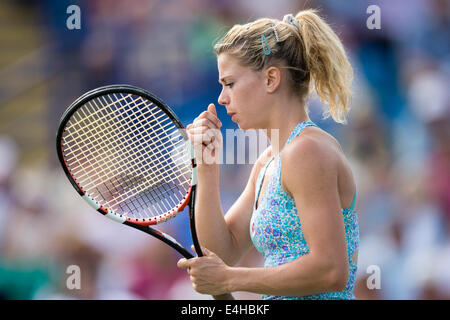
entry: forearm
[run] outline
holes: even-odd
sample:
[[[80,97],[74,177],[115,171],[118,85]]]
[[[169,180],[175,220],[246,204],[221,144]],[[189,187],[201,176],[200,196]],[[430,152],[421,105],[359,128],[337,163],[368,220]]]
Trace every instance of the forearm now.
[[[230,292],[239,291],[243,291],[261,294],[285,296],[302,296],[332,291],[338,291],[343,290],[342,283],[342,279],[337,279],[334,269],[331,265],[320,261],[310,253],[291,262],[279,266],[266,268],[229,268],[228,281],[228,285]]]
[[[225,221],[221,205],[219,187],[219,169],[217,164],[215,165],[200,165],[198,168],[198,182],[195,209],[197,234],[201,245],[214,252],[226,262],[230,261],[229,253],[233,252],[233,239]]]

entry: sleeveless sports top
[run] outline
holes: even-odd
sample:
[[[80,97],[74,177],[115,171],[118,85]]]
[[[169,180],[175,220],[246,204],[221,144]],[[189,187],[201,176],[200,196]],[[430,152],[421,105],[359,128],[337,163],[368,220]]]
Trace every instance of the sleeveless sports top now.
[[[264,267],[270,267],[277,266],[294,260],[308,253],[309,249],[303,233],[300,219],[294,199],[284,191],[281,185],[281,151],[278,161],[257,207],[256,206],[267,167],[274,158],[272,157],[260,172],[257,179],[255,191],[255,199],[252,217],[250,223],[250,233],[252,241],[257,250],[264,256]],[[353,292],[357,269],[357,265],[351,257],[359,247],[359,232],[357,212],[354,208],[356,199],[356,187],[353,202],[349,208],[341,210],[343,217],[345,228],[349,266],[349,276],[347,284],[344,290],[339,292],[326,292],[307,296],[297,297],[262,295],[262,299],[284,299],[288,300],[323,299],[355,299]],[[296,126],[288,139],[285,146],[294,138],[299,135],[306,126],[318,126],[310,121],[303,121]]]

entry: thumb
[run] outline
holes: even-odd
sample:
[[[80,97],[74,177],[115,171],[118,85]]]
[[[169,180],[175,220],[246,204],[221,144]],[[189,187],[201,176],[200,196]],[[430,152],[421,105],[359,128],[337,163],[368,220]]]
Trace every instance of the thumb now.
[[[219,118],[218,117],[215,105],[212,103],[210,104],[209,104],[208,108],[208,112],[210,112],[215,116],[217,120],[217,124],[219,128],[223,125],[222,124]]]
[[[217,114],[215,106],[212,102],[210,105],[209,103],[208,110],[208,111],[212,113],[217,117]]]

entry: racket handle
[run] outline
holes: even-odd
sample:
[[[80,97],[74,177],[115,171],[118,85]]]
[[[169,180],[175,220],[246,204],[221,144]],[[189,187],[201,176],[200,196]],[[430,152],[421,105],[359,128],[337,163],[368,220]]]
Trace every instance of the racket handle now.
[[[203,253],[199,244],[199,243],[198,239],[196,235],[195,228],[192,234],[192,235],[194,247],[196,252],[199,257],[203,256]],[[229,293],[225,293],[227,294],[217,295],[213,295],[213,298],[216,300],[235,300],[233,296]]]
[[[213,295],[213,298],[216,300],[235,300],[231,293],[227,293],[225,294],[217,295]],[[201,250],[200,245],[199,247],[198,241],[194,241],[194,246],[196,250],[197,254],[199,257],[203,256],[203,252]]]
[[[195,250],[197,254],[197,256],[201,257],[204,256],[199,243],[195,226],[195,219],[194,212],[195,200],[196,192],[196,188],[194,185],[192,192],[190,200],[189,210],[190,220],[189,218],[192,239]],[[217,295],[213,295],[214,300],[235,300],[233,296],[229,293],[225,293],[227,294]]]

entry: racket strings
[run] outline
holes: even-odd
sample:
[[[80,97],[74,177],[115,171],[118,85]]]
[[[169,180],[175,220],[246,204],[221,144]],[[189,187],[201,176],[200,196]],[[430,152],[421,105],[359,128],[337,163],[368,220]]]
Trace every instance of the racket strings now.
[[[63,150],[67,166],[79,184],[95,199],[101,204],[119,213],[131,215],[143,219],[160,215],[169,211],[178,205],[185,197],[190,186],[191,173],[190,160],[186,151],[185,142],[178,129],[164,112],[152,103],[138,96],[126,95],[118,96],[114,94],[94,99],[81,107],[72,117],[64,131],[63,142]]]
[[[84,122],[86,122],[89,124],[93,125],[97,122],[101,120],[99,119],[89,122],[90,119],[98,113],[99,113],[106,110],[107,108],[117,104],[133,95],[129,94],[128,95],[103,106],[90,114],[84,118],[80,119],[76,124],[70,124],[65,127],[65,129],[69,130],[77,124],[80,125]],[[123,105],[123,107],[129,106],[128,105],[128,104]]]
[[[76,148],[71,152],[66,153],[66,155],[70,153],[81,152],[83,155],[78,154],[71,158],[67,158],[66,161],[69,162],[74,158],[78,162],[78,166],[71,166],[71,172],[77,175],[82,171],[85,174],[78,178],[79,183],[83,184],[84,188],[87,189],[91,187],[84,181],[82,177],[87,177],[91,180],[95,175],[102,181],[106,176],[99,173],[105,173],[105,169],[111,171],[111,167],[106,163],[105,159],[117,159],[117,145],[114,143],[107,147],[101,148],[97,145],[90,144],[92,134],[96,134],[96,137],[99,137],[99,141],[114,141],[108,133],[104,134],[107,128],[116,130],[116,128],[107,121],[103,121],[105,129],[99,131],[96,127],[92,127],[92,125],[88,123],[89,130],[87,130],[83,127],[80,127],[74,134],[80,132],[91,133],[91,136],[81,135],[85,140],[74,139],[72,142],[74,142]],[[92,158],[88,151],[95,150],[96,153],[103,153],[103,157],[99,158],[100,163],[99,164],[96,157]],[[80,124],[87,117],[86,113],[81,107],[78,112],[81,116]],[[94,167],[90,161],[91,158],[96,162]],[[88,114],[90,111],[88,107],[89,103],[83,107],[88,109]],[[70,129],[66,129],[69,134],[73,135],[70,131]],[[107,116],[102,116],[102,120],[109,117]],[[66,139],[64,141],[66,145],[69,141]],[[88,165],[90,166],[91,170],[87,170]],[[82,151],[87,151],[87,155]],[[82,146],[78,145],[81,141]],[[128,102],[126,106],[131,105]],[[92,113],[96,114],[97,112]]]
[[[125,141],[120,142],[122,143],[116,144],[112,143],[102,147],[100,150],[104,149],[106,150],[103,150],[108,152],[112,146],[116,148],[112,150],[119,150],[118,147],[122,148],[125,143],[128,143]],[[106,161],[102,164],[108,166],[108,170],[113,170],[119,172],[124,166],[128,166],[131,164],[129,163],[124,163],[121,167],[117,167],[113,169],[109,167],[113,161],[114,160],[109,160],[111,161]],[[176,150],[179,153],[173,154],[172,153],[172,157],[176,155],[184,155],[183,148],[185,147],[181,144],[180,146],[176,146]],[[147,146],[151,147],[155,146],[155,144],[159,142],[163,143],[168,141],[163,141],[161,140],[163,139],[159,138],[157,139],[153,139],[151,143]],[[85,164],[80,164],[77,166],[73,166],[75,167],[71,168],[73,172],[77,173],[78,168],[79,170],[83,169],[84,165]],[[145,161],[148,161],[148,159],[143,157],[140,161],[133,163],[132,163],[135,167]],[[145,134],[141,134],[140,133],[141,137],[135,137],[141,139],[151,135],[151,133],[149,133],[146,129]],[[173,146],[168,146],[161,148],[161,146],[158,150],[158,152],[160,152],[168,150],[168,149]],[[180,134],[169,139],[171,141],[180,139]],[[91,170],[86,172],[87,175],[90,175],[92,173],[90,171],[94,171],[94,167]],[[169,122],[168,123],[163,126],[163,127],[167,127],[169,125],[173,123]],[[147,156],[151,154],[148,152],[144,154],[141,155],[143,156]],[[164,130],[164,134],[167,135],[171,134]],[[92,187],[89,183],[84,186],[87,187]],[[176,131],[172,131],[172,134],[174,133],[178,133],[178,131],[174,130]],[[78,159],[83,160],[83,156]],[[94,183],[99,183],[99,181],[95,181],[97,182],[91,182]],[[79,182],[83,183],[86,181],[81,181]],[[115,158],[113,157],[109,157],[113,159]],[[96,188],[96,185],[92,186]]]
[[[167,148],[166,147],[166,149],[167,149]],[[142,162],[142,161],[141,160],[141,162]]]
[[[67,138],[72,136],[74,140],[75,138],[80,139],[81,142],[83,139],[87,139],[94,129],[92,123],[87,125],[92,128],[89,129],[76,123],[79,127],[73,134],[69,131],[66,136],[66,142],[72,142],[72,140]],[[109,114],[107,114],[101,118],[97,119],[104,121],[104,127],[103,131],[108,130],[109,124],[117,126],[117,121],[119,117],[124,115],[119,113],[116,117],[111,118]],[[157,120],[165,115],[161,110],[155,107],[153,110],[148,110],[140,115],[144,118],[148,115],[153,115],[162,114],[154,119]],[[116,130],[116,134],[111,135],[110,138],[113,139],[117,138],[122,132],[121,131],[126,125],[130,124],[124,121],[120,126],[113,128]],[[88,141],[94,145],[98,144],[105,143],[105,141],[101,140],[102,136],[97,134],[97,136],[92,139]],[[67,153],[66,156],[70,159],[68,156],[72,154],[75,150]],[[114,113],[119,109],[111,109],[110,112]],[[129,129],[133,128],[136,124],[134,125],[127,128]],[[138,106],[145,103],[143,100]],[[92,102],[88,102],[89,105]],[[66,130],[70,130],[68,127]],[[102,133],[100,132],[96,131],[98,133]],[[71,126],[74,127],[74,125]]]
[[[172,174],[176,179],[179,174],[181,174],[180,170],[175,171],[173,166],[169,166],[165,169],[170,168]],[[162,147],[159,148],[157,153],[161,153],[161,152],[169,149],[169,147],[174,147],[172,146],[168,146],[161,148]],[[174,158],[175,155],[182,155],[186,154],[181,151],[175,154],[171,153],[171,158]],[[142,160],[137,163],[131,163],[132,166],[136,168],[137,166],[135,165],[139,164],[145,160],[147,159],[143,158]],[[183,166],[185,167],[180,169],[187,169],[187,173],[190,173],[190,168],[186,166]],[[164,178],[161,176],[160,178],[153,181],[156,184],[160,182],[161,178]],[[150,171],[151,173],[157,167],[153,166]],[[165,182],[170,182],[174,180],[173,178],[170,180],[165,179]],[[119,203],[128,200],[126,199],[122,199]],[[159,164],[169,165],[169,163],[165,163],[165,164],[161,162]],[[141,186],[137,185],[134,189],[137,189]],[[162,140],[160,139],[154,139],[157,142]],[[130,190],[126,193],[130,194],[132,190]],[[165,158],[165,162],[166,161],[170,158]],[[113,206],[117,204],[119,204],[114,202]],[[149,155],[149,153],[147,153],[143,155]],[[172,122],[167,123],[172,125]],[[182,149],[185,146],[181,145]],[[165,145],[167,143],[165,143],[161,145]],[[178,151],[179,146],[178,149],[173,149]],[[182,182],[185,182],[189,180],[186,180]],[[164,127],[168,126],[166,124]],[[148,133],[147,129],[146,132]],[[159,155],[162,156],[162,154]],[[151,132],[154,133],[156,132]],[[179,140],[179,135],[178,138]],[[130,165],[129,163],[128,166]],[[178,181],[181,182],[183,181]]]
[[[128,200],[126,199],[122,199],[122,203],[124,200]]]
[[[165,211],[166,213],[179,204],[175,202],[174,198],[167,195],[173,192],[178,192],[181,197],[184,197],[178,186],[173,185],[169,188],[167,184],[161,186],[162,190],[154,187],[147,191],[139,193],[131,200],[117,205],[126,216],[129,212],[133,212],[135,217],[144,219],[155,215],[151,212]],[[104,198],[105,194],[108,195],[108,193],[97,189],[93,194],[101,196],[105,201],[109,200]],[[169,205],[156,208],[154,207],[165,197],[165,201]],[[103,187],[111,194],[115,193],[106,183]],[[124,184],[121,180],[118,184]],[[152,206],[152,210],[149,210],[149,206]]]

